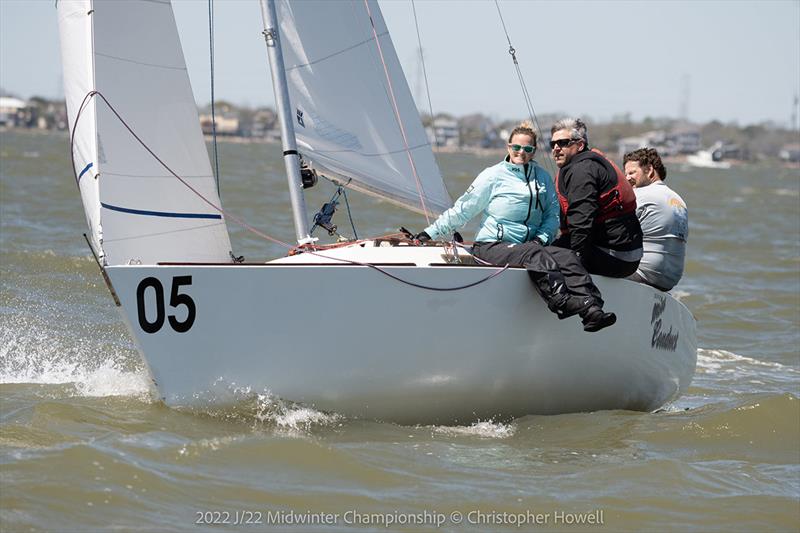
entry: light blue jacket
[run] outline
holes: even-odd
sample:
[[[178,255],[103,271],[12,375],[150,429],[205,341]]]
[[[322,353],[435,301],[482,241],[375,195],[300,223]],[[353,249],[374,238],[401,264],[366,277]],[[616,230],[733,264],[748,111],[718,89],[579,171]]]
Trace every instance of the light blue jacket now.
[[[554,184],[550,175],[533,160],[527,166],[527,176],[525,166],[503,161],[482,171],[463,195],[429,227],[424,230],[433,239],[448,238],[451,234],[478,214],[483,212],[480,226],[474,241],[502,241],[514,243],[523,243],[537,237],[547,245],[554,240],[559,224],[559,206]]]

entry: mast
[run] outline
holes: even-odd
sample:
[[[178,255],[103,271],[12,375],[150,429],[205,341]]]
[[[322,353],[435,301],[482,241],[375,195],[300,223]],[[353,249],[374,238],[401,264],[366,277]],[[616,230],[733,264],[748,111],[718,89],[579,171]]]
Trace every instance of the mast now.
[[[306,211],[304,198],[302,190],[302,181],[300,169],[300,162],[292,118],[288,89],[279,36],[277,18],[274,0],[260,0],[266,46],[270,65],[277,112],[281,129],[281,133],[284,161],[286,169],[297,240],[299,244],[310,243],[314,240],[309,234],[306,218]]]

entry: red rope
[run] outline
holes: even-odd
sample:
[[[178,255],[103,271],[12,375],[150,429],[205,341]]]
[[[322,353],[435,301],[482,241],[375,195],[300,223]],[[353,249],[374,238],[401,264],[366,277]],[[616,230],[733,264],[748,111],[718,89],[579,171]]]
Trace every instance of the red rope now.
[[[121,123],[146,151],[173,176],[177,179],[192,192],[202,201],[213,209],[242,227],[263,238],[274,243],[281,245],[287,248],[293,248],[289,244],[272,237],[260,231],[239,218],[225,211],[222,207],[215,204],[207,198],[173,170],[156,154],[147,145],[133,130],[110,103],[103,94],[98,91],[91,91],[85,97],[77,115],[71,138],[71,149],[73,165],[73,172],[76,173],[74,161],[74,137],[80,115],[84,108],[92,97],[99,96]]]
[[[410,147],[402,120],[400,116],[399,109],[394,93],[393,87],[390,76],[388,72],[388,67],[385,61],[382,49],[369,5],[369,0],[364,0],[365,5],[369,18],[374,38],[383,67],[388,86],[395,117],[401,132],[405,146],[405,150],[409,160],[424,214],[428,225],[430,225],[430,218],[428,210],[426,206],[421,184],[417,171],[414,160],[411,154]]]

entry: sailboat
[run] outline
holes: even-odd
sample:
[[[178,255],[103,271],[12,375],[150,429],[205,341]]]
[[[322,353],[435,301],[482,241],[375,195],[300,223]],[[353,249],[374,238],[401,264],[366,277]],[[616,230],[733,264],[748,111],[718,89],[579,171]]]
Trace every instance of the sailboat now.
[[[423,245],[408,239],[365,239],[329,248],[317,246],[309,236],[302,186],[304,173],[315,172],[340,185],[433,217],[452,205],[376,0],[260,2],[277,106],[299,252],[264,263],[238,263],[232,251],[226,225],[235,217],[222,208],[201,130],[171,5],[168,0],[61,0],[57,3],[74,173],[88,221],[88,241],[115,302],[152,377],[154,394],[169,406],[220,404],[238,400],[242,391],[268,393],[283,400],[349,416],[407,423],[446,423],[608,409],[653,410],[678,397],[689,386],[696,366],[696,323],[688,309],[669,294],[626,280],[594,277],[619,323],[599,333],[583,333],[576,318],[560,321],[543,304],[523,268],[476,265],[467,248],[443,242]],[[309,302],[335,302],[334,316]]]

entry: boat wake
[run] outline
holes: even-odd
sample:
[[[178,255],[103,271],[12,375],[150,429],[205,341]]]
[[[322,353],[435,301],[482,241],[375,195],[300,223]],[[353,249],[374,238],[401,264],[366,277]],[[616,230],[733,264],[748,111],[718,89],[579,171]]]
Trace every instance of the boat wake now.
[[[766,361],[744,356],[726,350],[698,348],[697,369],[705,373],[728,374],[738,377],[747,377],[753,374],[752,369],[756,366],[759,370],[759,374],[774,374],[776,378],[795,380],[800,376],[800,369],[772,361]]]
[[[698,355],[696,383],[711,388],[720,388],[741,393],[775,393],[792,392],[796,394],[796,384],[800,379],[800,367],[744,356],[725,350],[709,350],[699,349]]]

